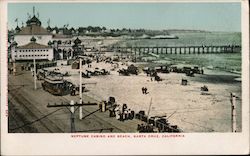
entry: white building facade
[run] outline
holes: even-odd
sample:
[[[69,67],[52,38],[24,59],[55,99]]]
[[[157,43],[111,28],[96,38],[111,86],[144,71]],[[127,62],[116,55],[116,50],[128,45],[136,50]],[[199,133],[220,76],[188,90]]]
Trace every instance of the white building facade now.
[[[13,61],[20,60],[31,60],[35,59],[40,60],[53,60],[54,56],[54,52],[52,47],[47,44],[52,41],[52,39],[53,35],[46,29],[41,26],[41,23],[39,19],[34,15],[33,17],[28,20],[27,19],[26,26],[21,28],[16,34],[15,32],[14,38],[15,46],[12,46],[11,51],[11,58]]]
[[[16,47],[13,47],[11,51],[11,56],[13,61],[22,60],[34,60],[32,59],[41,60],[53,60],[54,57],[53,48],[48,46],[37,43],[36,44],[35,38],[31,38],[34,40],[29,43],[25,45]]]

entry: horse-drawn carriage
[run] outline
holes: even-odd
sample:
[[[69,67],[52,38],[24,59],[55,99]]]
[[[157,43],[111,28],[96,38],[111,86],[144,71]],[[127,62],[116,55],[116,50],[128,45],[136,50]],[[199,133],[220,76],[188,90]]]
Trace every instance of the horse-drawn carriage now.
[[[132,64],[133,65],[128,66],[128,68],[126,69],[122,68],[124,69],[119,69],[118,71],[119,75],[129,76],[131,74],[138,75],[139,70],[138,69],[137,67]]]

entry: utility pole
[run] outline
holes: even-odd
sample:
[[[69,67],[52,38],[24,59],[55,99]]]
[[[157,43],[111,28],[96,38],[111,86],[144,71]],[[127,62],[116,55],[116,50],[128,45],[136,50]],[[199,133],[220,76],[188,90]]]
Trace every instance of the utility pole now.
[[[152,102],[152,98],[151,98],[149,107],[148,112],[147,116],[148,115],[149,118],[149,114],[151,109]]]
[[[16,62],[14,60],[13,65],[13,74],[15,77],[16,73]]]
[[[80,78],[79,76],[80,81],[79,88],[80,104],[82,104],[82,58],[80,58],[79,64]],[[79,111],[79,119],[81,120],[83,115],[82,112],[82,106],[80,106]]]
[[[34,57],[33,62],[34,68],[33,69],[34,75],[33,73],[34,79],[34,89],[36,90],[37,89],[36,80],[36,64],[35,59]]]
[[[97,103],[89,103],[91,102],[85,103],[74,103],[73,99],[72,101],[71,99],[70,103],[62,103],[57,105],[56,103],[53,105],[51,105],[48,103],[47,107],[65,107],[69,110],[70,114],[71,119],[70,117],[71,133],[72,133],[76,132],[75,127],[75,113],[79,107],[93,105],[97,105]]]
[[[152,100],[152,96],[151,98],[148,111],[147,115],[148,117],[147,124],[149,124],[149,117],[150,119],[149,115],[151,110]]]
[[[74,115],[75,111],[74,106],[74,102],[72,99],[70,102],[71,107],[70,105],[70,115],[71,113],[70,122],[71,128],[71,132],[75,132],[75,128]]]
[[[231,111],[231,120],[232,128],[232,132],[236,132],[237,131],[236,124],[236,97],[235,93],[231,93],[231,100],[230,98],[232,108]]]

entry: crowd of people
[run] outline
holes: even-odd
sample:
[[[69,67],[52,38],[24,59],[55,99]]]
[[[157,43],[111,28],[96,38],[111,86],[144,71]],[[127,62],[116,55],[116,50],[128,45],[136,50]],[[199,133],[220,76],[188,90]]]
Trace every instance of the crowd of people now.
[[[128,120],[132,120],[134,117],[135,112],[127,107],[127,104],[124,104],[121,106],[118,104],[114,106],[113,109],[110,110],[110,117],[114,117],[118,120],[123,121]]]
[[[150,124],[145,124],[141,123],[143,124],[138,124],[137,129],[138,132],[142,132],[145,133],[150,132],[154,132],[154,126]]]

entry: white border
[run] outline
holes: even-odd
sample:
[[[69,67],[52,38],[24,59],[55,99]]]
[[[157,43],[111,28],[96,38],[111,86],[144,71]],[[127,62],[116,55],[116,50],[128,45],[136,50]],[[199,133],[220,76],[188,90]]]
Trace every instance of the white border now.
[[[117,155],[121,154],[125,155],[130,154],[144,155],[155,154],[169,154],[173,155],[186,154],[249,154],[249,8],[247,0],[220,0],[219,2],[241,2],[242,4],[242,52],[243,50],[242,68],[242,133],[184,133],[185,137],[183,138],[137,139],[123,139],[119,138],[111,139],[97,139],[71,138],[69,134],[7,134],[7,119],[5,116],[5,111],[7,100],[7,53],[5,53],[7,40],[7,2],[34,2],[30,0],[23,1],[21,0],[11,1],[1,0],[1,39],[0,37],[1,44],[1,155],[80,155],[78,154],[85,155]],[[136,0],[131,2],[190,2],[181,0],[176,1],[156,0],[158,1],[146,0]],[[103,1],[85,1],[76,0],[68,2],[105,2]],[[37,2],[67,2],[65,1],[54,1],[45,0]],[[108,0],[107,2],[130,2],[132,1],[123,1]],[[193,0],[192,2],[217,2],[219,1],[204,1]]]

